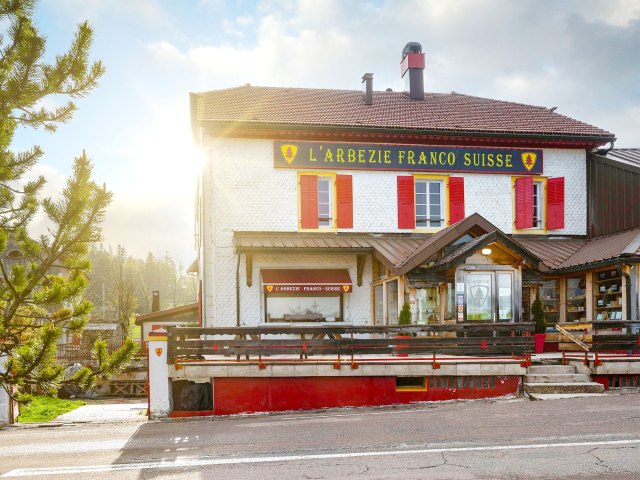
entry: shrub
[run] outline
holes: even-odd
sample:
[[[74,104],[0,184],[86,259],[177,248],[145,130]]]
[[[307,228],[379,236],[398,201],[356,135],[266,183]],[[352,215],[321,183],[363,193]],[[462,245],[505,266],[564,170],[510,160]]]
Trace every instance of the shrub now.
[[[532,304],[531,311],[535,325],[535,333],[546,333],[546,328],[545,315],[541,301],[538,297]]]

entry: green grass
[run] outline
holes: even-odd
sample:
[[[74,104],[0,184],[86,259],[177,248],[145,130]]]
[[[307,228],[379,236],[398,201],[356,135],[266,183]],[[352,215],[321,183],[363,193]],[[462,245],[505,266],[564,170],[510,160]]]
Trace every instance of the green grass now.
[[[34,396],[33,400],[29,405],[20,405],[20,414],[18,418],[18,422],[23,423],[47,422],[63,414],[73,410],[83,405],[86,405],[86,402],[79,400],[63,400],[55,397],[43,396]]]

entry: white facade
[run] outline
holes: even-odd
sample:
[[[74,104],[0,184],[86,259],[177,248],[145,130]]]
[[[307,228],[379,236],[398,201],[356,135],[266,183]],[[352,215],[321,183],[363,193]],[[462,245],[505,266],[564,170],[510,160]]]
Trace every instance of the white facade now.
[[[260,283],[260,269],[270,267],[287,268],[347,268],[354,282],[352,293],[345,295],[345,320],[355,323],[371,322],[371,258],[367,259],[361,288],[356,285],[356,255],[255,255],[253,261],[253,287],[247,287],[245,280],[245,263],[234,254],[233,231],[271,231],[294,232],[299,231],[298,192],[298,169],[274,169],[273,142],[269,140],[231,139],[211,139],[204,143],[209,156],[201,179],[200,219],[200,275],[203,280],[203,326],[232,326],[236,324],[236,275],[239,274],[240,322],[244,325],[253,325],[264,321],[262,289]],[[391,171],[334,170],[353,176],[353,229],[339,229],[340,232],[387,233],[411,232],[397,228],[397,177],[411,172]],[[544,149],[544,177],[565,177],[565,229],[548,232],[554,235],[586,235],[586,156],[584,150]],[[465,198],[465,217],[477,212],[505,233],[513,233],[512,176],[502,174],[455,174],[464,178]]]

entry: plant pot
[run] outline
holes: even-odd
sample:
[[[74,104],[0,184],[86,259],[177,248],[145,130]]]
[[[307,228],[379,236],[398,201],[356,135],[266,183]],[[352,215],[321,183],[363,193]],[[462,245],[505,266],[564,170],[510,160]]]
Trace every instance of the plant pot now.
[[[404,353],[397,353],[397,351],[411,347],[408,345],[401,344],[403,345],[396,345],[395,348],[396,351],[395,356],[402,357],[408,357],[408,354]],[[393,338],[398,339],[408,339],[413,338],[412,336],[408,335],[397,335]]]
[[[536,333],[535,336],[535,353],[543,353],[544,351],[544,342],[545,344],[546,333]]]

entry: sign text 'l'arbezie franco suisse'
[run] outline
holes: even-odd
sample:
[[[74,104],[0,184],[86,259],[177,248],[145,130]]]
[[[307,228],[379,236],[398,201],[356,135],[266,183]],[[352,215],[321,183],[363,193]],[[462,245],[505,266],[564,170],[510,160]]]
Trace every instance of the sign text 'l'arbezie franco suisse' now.
[[[310,169],[356,169],[437,172],[466,172],[529,175],[539,175],[543,173],[543,151],[538,149],[483,148],[467,147],[450,147],[407,145],[359,144],[338,143],[274,141],[274,167],[279,168]]]

